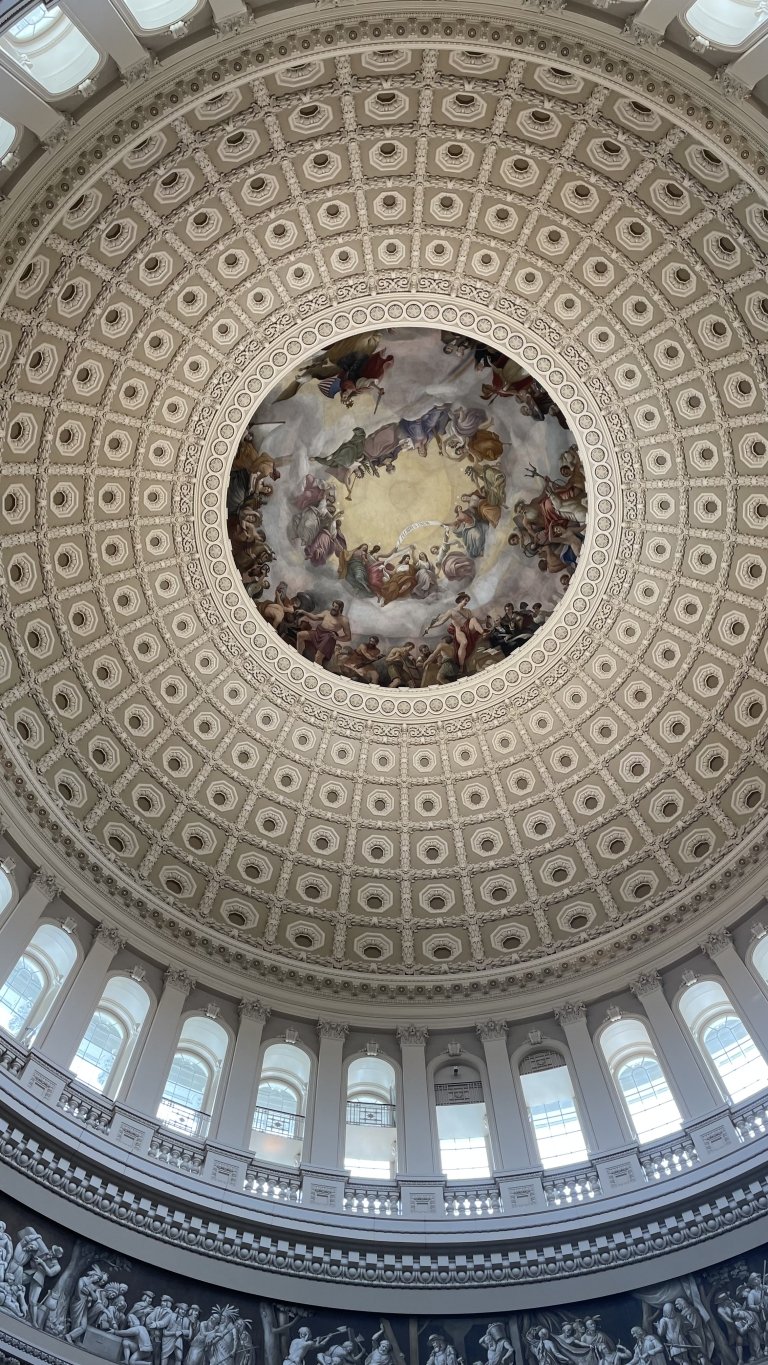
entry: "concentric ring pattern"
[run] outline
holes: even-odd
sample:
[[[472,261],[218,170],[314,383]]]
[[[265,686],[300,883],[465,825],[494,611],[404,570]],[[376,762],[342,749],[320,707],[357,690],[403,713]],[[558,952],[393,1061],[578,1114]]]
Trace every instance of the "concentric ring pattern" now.
[[[579,60],[516,51],[512,29],[431,45],[426,36],[390,25],[306,29],[291,48],[242,49],[213,95],[199,73],[175,86],[177,108],[147,100],[134,117],[133,144],[112,154],[107,134],[92,172],[57,182],[64,199],[8,273],[2,317],[2,710],[11,766],[37,793],[128,909],[206,953],[311,986],[390,990],[395,976],[426,994],[466,989],[481,972],[488,990],[600,965],[716,903],[708,884],[759,835],[766,802],[766,388],[768,206],[754,158],[739,168],[724,140],[694,128],[695,105],[669,110],[616,71],[610,84]],[[228,560],[220,491],[238,439],[262,390],[325,337],[411,320],[499,337],[559,381],[590,479],[589,538],[568,598],[525,651],[472,684],[394,699],[379,689],[335,685],[264,631]]]

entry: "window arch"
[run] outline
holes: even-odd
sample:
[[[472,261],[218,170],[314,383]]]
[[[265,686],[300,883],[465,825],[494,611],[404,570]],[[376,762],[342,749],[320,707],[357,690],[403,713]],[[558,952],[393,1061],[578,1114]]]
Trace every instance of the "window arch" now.
[[[434,1098],[441,1167],[447,1180],[468,1181],[488,1178],[490,1174],[491,1158],[486,1107],[480,1074],[470,1065],[447,1064],[439,1067],[434,1073]]]
[[[605,1026],[600,1036],[600,1045],[613,1080],[623,1104],[629,1121],[639,1142],[655,1140],[668,1133],[679,1130],[682,1125],[680,1113],[646,1027],[640,1019],[623,1018]]]
[[[585,1161],[588,1155],[587,1148],[578,1112],[574,1087],[567,1061],[560,1052],[552,1048],[539,1048],[525,1055],[519,1066],[519,1075],[528,1117],[542,1164],[545,1169]]]
[[[696,0],[683,14],[685,25],[695,34],[707,39],[710,43],[726,48],[737,49],[754,40],[766,24],[765,14],[757,4],[746,4],[741,0]]]
[[[13,885],[6,871],[0,866],[0,916],[7,909],[13,898]],[[0,118],[0,157],[4,154],[15,139],[15,129]],[[13,134],[11,143],[7,143],[7,131],[10,127]]]
[[[59,6],[39,4],[29,10],[27,14],[9,27],[0,39],[0,48],[12,62],[43,90],[54,97],[69,94],[90,78],[102,61],[102,57],[72,20],[62,12]]]
[[[36,1004],[48,987],[49,981],[47,974],[41,966],[32,956],[22,955],[0,989],[0,1024],[6,1031],[14,1036],[20,1034]]]
[[[727,1099],[734,1103],[738,1103],[768,1087],[768,1064],[751,1036],[722,986],[714,980],[695,982],[684,990],[679,1000],[680,1013]]]
[[[204,1137],[208,1131],[221,1073],[229,1042],[228,1034],[222,1026],[206,1016],[190,1016],[184,1022],[166,1080],[157,1114],[163,1125],[191,1136]]]
[[[149,994],[141,985],[129,977],[117,975],[110,977],[69,1068],[77,1078],[94,1089],[114,1097],[117,1093],[150,1006]]]
[[[190,16],[199,6],[201,0],[122,0],[122,4],[134,26],[145,32],[151,32],[166,29]]]
[[[755,970],[762,980],[764,984],[768,985],[768,934],[763,933],[761,937],[756,941],[751,955],[751,962]]]
[[[27,1045],[32,1043],[37,1032],[77,960],[77,948],[71,937],[60,927],[45,923],[39,926],[26,949],[0,986],[0,1026]]]
[[[107,1010],[99,1009],[93,1015],[79,1046],[70,1068],[78,1078],[98,1091],[103,1091],[127,1041],[127,1029],[120,1019]]]
[[[393,1178],[397,1165],[396,1096],[396,1074],[394,1066],[386,1058],[365,1056],[351,1061],[347,1069],[345,1149],[344,1165],[354,1178],[377,1180]]]
[[[299,1046],[282,1041],[267,1045],[263,1054],[260,1079],[252,1121],[249,1148],[262,1158],[283,1165],[295,1165],[300,1161],[303,1148],[307,1096],[311,1067],[310,1058]]]

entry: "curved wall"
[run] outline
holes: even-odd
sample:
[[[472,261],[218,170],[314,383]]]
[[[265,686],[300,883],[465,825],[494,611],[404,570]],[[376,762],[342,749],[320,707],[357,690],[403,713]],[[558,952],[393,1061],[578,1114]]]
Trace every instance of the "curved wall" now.
[[[660,1282],[638,1285],[628,1266],[625,1292],[607,1297],[569,1301],[567,1284],[542,1307],[493,1315],[477,1313],[470,1290],[463,1314],[410,1315],[407,1293],[394,1291],[377,1315],[348,1302],[336,1308],[332,1289],[315,1308],[255,1295],[236,1272],[227,1286],[181,1275],[185,1257],[172,1252],[152,1266],[88,1239],[4,1197],[0,1209],[0,1343],[13,1359],[42,1358],[67,1361],[122,1360],[137,1365],[172,1361],[185,1365],[249,1365],[254,1359],[267,1365],[318,1360],[319,1365],[455,1365],[461,1360],[493,1365],[578,1365],[634,1359],[658,1362],[691,1359],[702,1365],[737,1365],[764,1357],[766,1344],[765,1299],[765,1247],[710,1264],[696,1272],[669,1274]]]

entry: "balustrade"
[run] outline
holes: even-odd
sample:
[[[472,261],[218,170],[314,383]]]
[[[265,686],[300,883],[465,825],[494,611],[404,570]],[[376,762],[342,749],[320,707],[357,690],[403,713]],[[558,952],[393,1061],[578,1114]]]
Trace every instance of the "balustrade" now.
[[[643,1174],[649,1183],[670,1178],[683,1173],[698,1163],[699,1157],[693,1139],[686,1134],[682,1133],[662,1143],[640,1149],[638,1154]]]
[[[559,1207],[580,1204],[593,1200],[603,1193],[599,1176],[595,1166],[588,1165],[577,1169],[566,1171],[548,1171],[543,1176],[542,1183],[547,1204],[552,1207]]]
[[[197,1179],[203,1179],[209,1148],[205,1139],[210,1116],[174,1102],[164,1101],[157,1119],[139,1115],[127,1106],[100,1096],[34,1051],[12,1039],[0,1038],[0,1073],[5,1075],[6,1106],[13,1109],[24,1093],[17,1088],[28,1066],[47,1072],[51,1082],[51,1104],[61,1113],[107,1141],[116,1121],[122,1117],[149,1130],[146,1160]],[[516,1213],[514,1203],[505,1208],[504,1184],[530,1186],[531,1179],[540,1181],[546,1206],[554,1210],[594,1203],[612,1197],[612,1191],[603,1187],[596,1164],[590,1162],[578,1167],[543,1171],[527,1170],[470,1182],[452,1181],[434,1177],[442,1186],[444,1216],[451,1220],[501,1217]],[[673,1182],[706,1165],[694,1137],[697,1124],[655,1144],[620,1149],[624,1160],[633,1151],[646,1187]],[[227,1148],[233,1159],[243,1162],[242,1192],[256,1199],[293,1206],[302,1204],[303,1170],[266,1165],[239,1149]],[[404,1215],[399,1180],[368,1181],[346,1174],[343,1193],[343,1213],[355,1217],[396,1219]],[[768,1137],[768,1094],[735,1108],[717,1110],[719,1116],[728,1115],[740,1143],[745,1147]],[[277,1129],[278,1134],[300,1136],[305,1116],[285,1114],[264,1108],[255,1112],[289,1126]],[[371,1109],[383,1109],[388,1125],[394,1118],[393,1106],[363,1103],[358,1106],[380,1127],[381,1114],[370,1116]],[[39,1113],[46,1105],[36,1094],[35,1103]],[[600,1163],[611,1162],[611,1153],[601,1153]]]

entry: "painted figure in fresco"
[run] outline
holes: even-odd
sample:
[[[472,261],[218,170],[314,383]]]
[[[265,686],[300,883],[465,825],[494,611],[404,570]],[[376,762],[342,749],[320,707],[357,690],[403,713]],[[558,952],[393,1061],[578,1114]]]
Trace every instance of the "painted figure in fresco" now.
[[[461,592],[455,599],[455,605],[434,618],[424,630],[423,634],[426,635],[435,629],[445,626],[449,627],[449,635],[453,636],[456,648],[456,659],[459,669],[463,668],[478,639],[483,633],[483,627],[469,608],[470,596]]]
[[[442,545],[431,547],[430,552],[434,559],[437,575],[442,574],[449,582],[469,582],[474,578],[476,570],[475,562],[470,557],[463,548],[458,548],[457,538],[450,527],[444,527]]]
[[[339,482],[343,484],[347,491],[347,500],[351,500],[352,492],[356,478],[361,477],[364,469],[366,433],[363,427],[355,426],[351,436],[339,444],[335,450],[326,455],[313,456],[314,462],[323,466]]]
[[[332,399],[338,396],[344,406],[351,407],[355,397],[373,388],[379,398],[384,395],[383,380],[395,357],[378,350],[381,333],[372,332],[367,334],[349,337],[332,344],[302,367],[301,371],[284,385],[275,401],[286,401],[295,395],[303,385],[312,380],[317,380],[319,390],[325,398]]]
[[[299,653],[306,653],[309,645],[308,657],[312,657],[314,662],[323,666],[330,662],[337,644],[351,640],[351,632],[343,601],[336,599],[327,610],[316,612],[308,612],[304,614],[297,638],[297,648]]]
[[[447,402],[433,405],[419,417],[411,419],[401,419],[398,425],[403,438],[421,457],[426,458],[430,441],[435,439],[440,455],[445,453],[443,438],[447,430],[451,417],[451,405]]]

